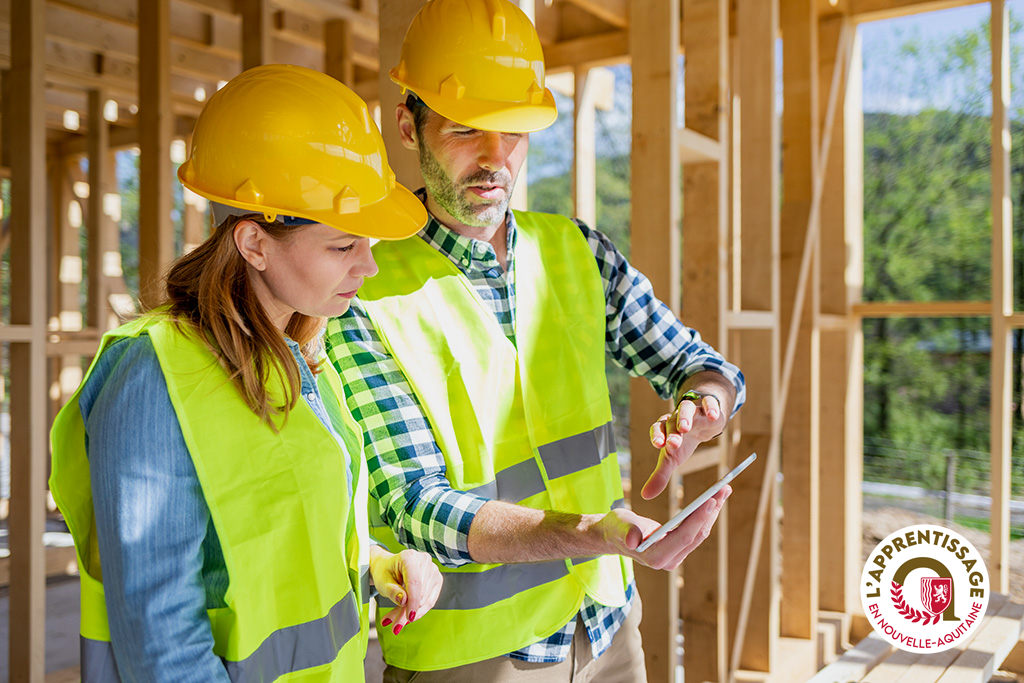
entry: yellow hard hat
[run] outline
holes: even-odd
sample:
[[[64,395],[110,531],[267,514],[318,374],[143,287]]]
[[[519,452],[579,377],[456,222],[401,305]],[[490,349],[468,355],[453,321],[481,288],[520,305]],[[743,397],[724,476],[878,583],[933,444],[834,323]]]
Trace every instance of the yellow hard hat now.
[[[401,239],[416,233],[428,219],[422,203],[397,181],[388,163],[383,140],[364,102],[344,84],[322,73],[293,65],[266,65],[254,67],[233,78],[207,101],[195,125],[188,159],[179,167],[178,176],[184,187],[212,201],[263,215],[270,221],[279,216],[292,216],[328,225],[349,233],[383,239]]]
[[[545,67],[543,53],[535,27],[524,12],[508,0],[429,0],[414,17],[405,37],[398,66],[389,72],[390,78],[404,89],[414,93],[429,107],[446,118],[475,129],[504,132],[527,133],[545,128],[555,121],[557,112],[552,93],[545,86]]]

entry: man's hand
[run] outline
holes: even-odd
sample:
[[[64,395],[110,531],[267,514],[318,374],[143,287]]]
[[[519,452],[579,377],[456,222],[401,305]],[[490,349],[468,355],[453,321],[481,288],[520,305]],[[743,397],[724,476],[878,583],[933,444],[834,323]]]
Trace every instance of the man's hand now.
[[[707,538],[727,497],[731,494],[731,487],[725,486],[701,507],[690,515],[675,529],[642,553],[636,551],[637,546],[660,526],[658,522],[638,515],[630,510],[623,508],[612,510],[596,525],[615,548],[615,552],[629,557],[651,568],[662,570],[671,570],[677,568],[689,554]]]
[[[370,571],[375,589],[398,606],[382,618],[381,625],[387,627],[393,625],[393,634],[398,635],[404,626],[427,613],[435,604],[442,586],[442,575],[426,553],[407,549],[397,554],[392,554],[380,546],[371,546],[370,551]]]
[[[660,449],[658,465],[641,490],[641,496],[645,499],[652,499],[664,491],[676,469],[690,457],[698,445],[719,435],[729,418],[716,395],[708,393],[696,400],[687,398],[680,400],[672,413],[663,415],[651,426],[650,435],[652,445]]]

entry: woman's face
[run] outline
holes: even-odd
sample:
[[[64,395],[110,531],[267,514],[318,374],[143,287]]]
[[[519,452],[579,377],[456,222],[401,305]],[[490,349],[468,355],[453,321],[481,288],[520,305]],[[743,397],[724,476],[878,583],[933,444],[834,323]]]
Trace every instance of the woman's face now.
[[[236,244],[250,265],[249,272],[258,296],[271,319],[282,332],[295,311],[313,317],[334,317],[345,313],[365,278],[374,276],[379,271],[372,257],[369,239],[353,235],[323,224],[313,224],[294,228],[284,239],[274,239],[252,221],[243,221],[236,229]]]

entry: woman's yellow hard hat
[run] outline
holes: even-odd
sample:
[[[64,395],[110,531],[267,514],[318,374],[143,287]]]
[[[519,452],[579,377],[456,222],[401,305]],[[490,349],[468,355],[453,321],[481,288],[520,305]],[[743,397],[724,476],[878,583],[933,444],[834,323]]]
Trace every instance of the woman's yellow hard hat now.
[[[429,0],[415,16],[405,36],[399,64],[389,72],[391,79],[405,90],[415,93],[428,107],[446,118],[475,129],[515,133],[528,133],[545,128],[555,121],[557,111],[552,93],[545,86],[545,65],[540,41],[535,28],[525,13],[508,0]]]
[[[383,140],[364,102],[352,91],[334,78],[307,68],[289,65],[265,65],[254,67],[233,78],[207,101],[196,123],[187,160],[179,168],[178,177],[186,188],[212,201],[263,215],[270,221],[279,216],[291,216],[329,225],[348,233],[382,239],[401,239],[416,233],[428,219],[422,203],[397,181],[388,163]]]

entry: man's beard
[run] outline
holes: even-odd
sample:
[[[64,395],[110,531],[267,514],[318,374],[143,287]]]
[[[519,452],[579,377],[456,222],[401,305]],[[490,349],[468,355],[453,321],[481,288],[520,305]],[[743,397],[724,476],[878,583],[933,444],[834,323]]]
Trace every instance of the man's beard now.
[[[482,169],[457,183],[447,173],[440,165],[425,144],[420,144],[420,165],[425,186],[429,195],[450,215],[456,220],[465,225],[475,227],[489,227],[503,221],[508,208],[513,182],[507,170],[493,172]],[[502,199],[490,203],[476,204],[467,200],[464,188],[476,184],[491,184],[500,186],[505,189]]]

